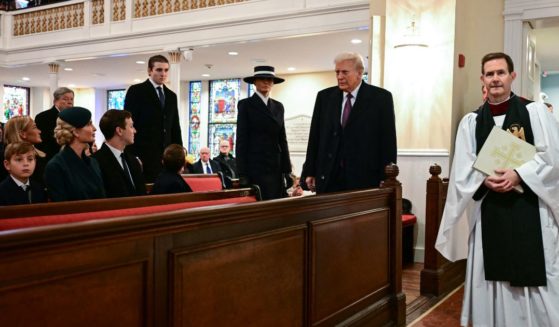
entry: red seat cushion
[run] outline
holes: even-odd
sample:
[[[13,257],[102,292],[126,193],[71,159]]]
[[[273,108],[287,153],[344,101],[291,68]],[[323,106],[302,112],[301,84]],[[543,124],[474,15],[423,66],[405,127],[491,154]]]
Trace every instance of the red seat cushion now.
[[[255,196],[248,196],[206,201],[186,202],[153,206],[132,208],[91,212],[56,215],[49,215],[20,218],[16,218],[0,219],[0,230],[6,230],[67,223],[91,220],[107,219],[112,218],[147,214],[192,208],[224,204],[257,202]]]
[[[217,175],[209,175],[207,176],[201,175],[196,177],[183,176],[183,178],[188,185],[189,185],[193,192],[211,191],[222,190],[222,182],[221,178]]]
[[[402,218],[402,227],[413,225],[416,223],[417,219],[415,215],[409,214],[403,214],[401,220]]]

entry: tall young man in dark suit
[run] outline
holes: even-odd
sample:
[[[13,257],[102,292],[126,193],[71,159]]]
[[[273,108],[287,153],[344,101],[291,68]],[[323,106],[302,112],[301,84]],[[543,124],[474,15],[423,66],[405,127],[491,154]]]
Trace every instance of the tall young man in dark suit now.
[[[58,113],[62,110],[73,107],[74,93],[71,89],[64,87],[60,87],[55,90],[53,94],[53,106],[49,109],[42,112],[36,115],[35,120],[38,129],[41,130],[42,143],[36,145],[37,148],[45,153],[47,162],[57,153],[58,153],[61,147],[56,141],[54,137],[54,130],[56,126],[56,121],[58,117]]]
[[[270,98],[270,92],[274,84],[282,83],[284,79],[275,76],[274,67],[268,66],[256,66],[254,70],[254,76],[243,78],[245,82],[255,84],[256,92],[252,97],[239,101],[238,108],[236,148],[237,167],[241,184],[256,184],[260,186],[263,200],[287,197],[284,175],[288,175],[291,171],[291,166],[284,122],[284,107],[280,102]]]
[[[368,84],[362,80],[364,68],[363,58],[358,53],[342,53],[335,58],[335,69],[338,85],[321,91],[317,94],[310,131],[305,163],[303,169],[302,175],[307,176],[305,181],[311,190],[321,193],[377,187],[384,178],[384,168],[388,163],[396,162],[397,150],[394,107],[391,92]]]
[[[99,164],[107,197],[121,197],[139,195],[145,195],[146,191],[144,179],[139,161],[136,157],[125,150],[126,146],[130,145],[134,143],[134,134],[136,133],[130,113],[126,111],[113,109],[107,111],[102,117],[99,123],[100,128],[105,138],[105,142],[97,152],[93,154]]]
[[[163,56],[157,55],[150,58],[148,64],[148,72],[149,78],[143,83],[132,85],[127,91],[124,104],[124,109],[130,112],[134,121],[137,132],[134,144],[129,147],[131,152],[140,158],[143,165],[143,173],[147,182],[153,182],[162,169],[161,160],[164,149],[171,144],[182,144],[181,130],[179,120],[177,97],[175,93],[166,87],[163,83],[167,80],[169,69],[169,61]]]

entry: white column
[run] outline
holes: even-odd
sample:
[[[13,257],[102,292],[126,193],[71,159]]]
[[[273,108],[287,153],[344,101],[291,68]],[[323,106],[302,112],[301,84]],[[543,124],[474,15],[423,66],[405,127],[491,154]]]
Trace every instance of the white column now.
[[[50,63],[48,64],[49,68],[49,86],[50,90],[51,102],[54,100],[52,96],[54,92],[58,87],[58,78],[59,64],[57,63]]]
[[[179,50],[172,50],[168,52],[170,60],[170,67],[169,80],[170,88],[176,93],[177,97],[177,102],[182,135],[183,145],[187,146],[188,136],[187,131],[188,133],[188,106],[181,107],[182,99],[181,94],[180,79],[180,75],[182,52]]]
[[[504,52],[508,54],[514,62],[517,75],[516,82],[512,84],[512,91],[520,95],[522,90],[523,72],[524,52],[523,27],[522,14],[513,14],[511,15],[505,16],[504,33]]]
[[[368,65],[369,83],[383,88],[384,82],[384,65],[386,18],[386,0],[370,0],[370,14],[369,37]]]

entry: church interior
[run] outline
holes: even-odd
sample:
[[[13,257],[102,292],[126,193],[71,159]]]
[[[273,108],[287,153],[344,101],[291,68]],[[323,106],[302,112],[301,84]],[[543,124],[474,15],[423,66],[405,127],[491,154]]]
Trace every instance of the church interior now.
[[[255,92],[242,78],[252,74],[254,66],[271,65],[285,82],[274,86],[271,96],[284,104],[287,135],[294,175],[300,175],[305,159],[310,124],[317,92],[336,83],[333,58],[343,51],[359,52],[366,60],[365,82],[387,89],[393,94],[398,148],[397,163],[387,168],[384,186],[372,190],[258,202],[253,190],[243,189],[135,200],[88,200],[62,204],[38,204],[16,209],[0,208],[0,313],[7,326],[56,326],[88,325],[93,326],[458,326],[465,262],[448,262],[434,249],[452,163],[456,130],[462,117],[482,105],[480,61],[487,52],[505,52],[513,59],[517,75],[512,91],[534,102],[547,102],[559,108],[559,1],[555,0],[231,0],[67,0],[0,12],[0,96],[3,100],[1,123],[16,115],[35,116],[52,105],[54,89],[64,86],[75,91],[74,105],[90,109],[94,126],[108,109],[121,109],[128,86],[147,80],[147,60],[154,55],[164,55],[171,61],[167,87],[177,94],[182,141],[193,161],[205,145],[216,155],[222,140],[236,140],[236,103]],[[103,145],[103,134],[95,133],[97,147]],[[230,119],[214,118],[223,112],[231,112]],[[402,199],[409,200],[413,208],[403,208]],[[552,113],[559,121],[559,109]]]

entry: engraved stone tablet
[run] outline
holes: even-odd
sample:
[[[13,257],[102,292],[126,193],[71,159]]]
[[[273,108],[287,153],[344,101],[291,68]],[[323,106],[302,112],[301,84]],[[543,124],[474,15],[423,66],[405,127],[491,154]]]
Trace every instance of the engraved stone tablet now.
[[[285,119],[285,123],[286,133],[289,149],[290,152],[306,152],[311,121],[311,117],[306,115],[298,115],[293,117]]]

